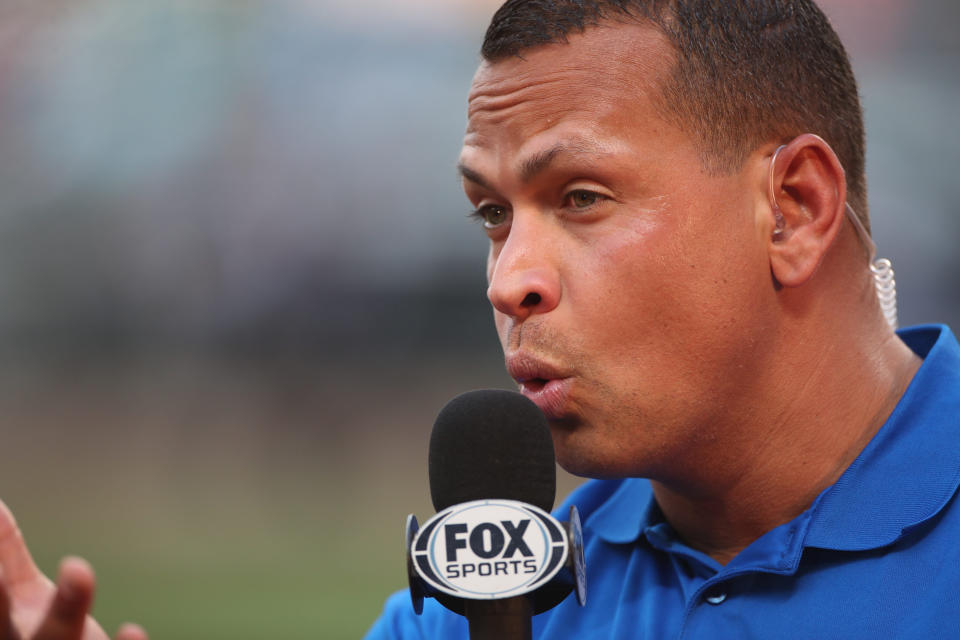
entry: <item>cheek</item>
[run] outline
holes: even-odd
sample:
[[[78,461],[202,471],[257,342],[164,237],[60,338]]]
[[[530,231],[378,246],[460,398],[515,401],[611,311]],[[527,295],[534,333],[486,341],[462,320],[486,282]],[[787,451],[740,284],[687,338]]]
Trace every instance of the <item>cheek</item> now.
[[[581,254],[589,259],[575,265],[581,276],[574,274],[568,279],[570,296],[578,300],[577,312],[591,317],[582,328],[589,331],[591,327],[601,331],[600,339],[613,344],[623,344],[645,335],[650,336],[650,325],[663,323],[658,317],[671,308],[670,300],[674,293],[676,258],[668,255],[672,250],[666,240],[667,229],[646,225],[642,227],[621,228],[601,239],[592,240],[592,250]]]
[[[686,361],[698,367],[706,350],[725,341],[730,331],[736,331],[744,312],[755,306],[758,281],[756,258],[743,246],[730,248],[724,238],[686,235],[683,243],[679,232],[666,226],[642,229],[615,236],[617,240],[603,243],[584,266],[584,272],[591,274],[591,286],[582,286],[578,293],[586,303],[578,306],[578,312],[590,316],[580,327],[594,333],[596,352],[614,354],[616,361],[626,364],[639,358],[665,366],[677,366]]]

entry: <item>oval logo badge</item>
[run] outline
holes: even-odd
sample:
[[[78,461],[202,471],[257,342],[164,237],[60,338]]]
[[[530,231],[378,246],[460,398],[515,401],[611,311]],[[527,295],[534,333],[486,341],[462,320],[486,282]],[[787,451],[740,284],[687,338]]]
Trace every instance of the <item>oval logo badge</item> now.
[[[414,539],[412,553],[416,570],[427,583],[440,591],[456,597],[472,599],[490,599],[510,597],[532,592],[550,580],[563,567],[567,554],[567,540],[563,527],[547,513],[532,505],[510,500],[480,500],[455,505],[440,512],[424,524]]]

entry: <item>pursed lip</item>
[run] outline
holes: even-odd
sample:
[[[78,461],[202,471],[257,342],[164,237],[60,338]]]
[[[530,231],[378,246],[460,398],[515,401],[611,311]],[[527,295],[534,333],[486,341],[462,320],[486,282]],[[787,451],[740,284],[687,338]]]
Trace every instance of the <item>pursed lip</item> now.
[[[518,383],[521,393],[537,405],[549,419],[559,419],[565,414],[570,389],[573,380],[569,372],[561,367],[549,363],[529,354],[519,352],[506,357],[506,367],[511,377]]]

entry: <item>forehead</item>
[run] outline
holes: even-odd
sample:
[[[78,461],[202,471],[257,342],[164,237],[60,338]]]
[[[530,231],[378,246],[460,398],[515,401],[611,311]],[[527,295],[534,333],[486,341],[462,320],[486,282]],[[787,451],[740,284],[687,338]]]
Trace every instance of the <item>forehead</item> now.
[[[673,49],[661,32],[647,23],[611,23],[607,22],[570,36],[568,41],[540,46],[504,60],[482,63],[474,77],[469,97],[468,120],[465,142],[466,146],[487,146],[488,137],[505,129],[523,129],[525,135],[555,127],[562,121],[570,123],[579,120],[578,127],[624,126],[636,121],[637,117],[650,118],[660,100],[662,82],[674,64]]]

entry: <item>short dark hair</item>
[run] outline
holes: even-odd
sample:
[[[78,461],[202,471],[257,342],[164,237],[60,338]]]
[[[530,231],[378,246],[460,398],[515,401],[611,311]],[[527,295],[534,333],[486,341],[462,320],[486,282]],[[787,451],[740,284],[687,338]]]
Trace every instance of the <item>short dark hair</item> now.
[[[738,170],[749,154],[760,145],[772,141],[786,142],[804,132],[819,134],[834,148],[847,174],[848,200],[869,231],[866,196],[864,123],[856,83],[846,51],[827,18],[812,0],[508,0],[494,15],[480,50],[484,59],[492,63],[544,44],[567,41],[567,36],[606,22],[647,21],[663,32],[674,48],[677,58],[668,79],[663,82],[660,110],[667,120],[689,132],[701,148],[704,167],[717,174]]]

